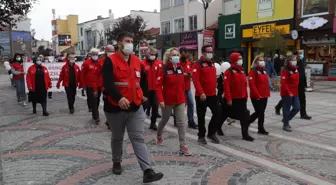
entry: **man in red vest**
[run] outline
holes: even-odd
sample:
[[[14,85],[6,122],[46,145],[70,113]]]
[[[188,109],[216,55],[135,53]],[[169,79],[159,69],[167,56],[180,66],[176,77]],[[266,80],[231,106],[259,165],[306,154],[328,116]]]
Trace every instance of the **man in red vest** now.
[[[103,69],[104,102],[104,109],[107,121],[109,123],[112,133],[111,144],[112,152],[113,168],[112,170],[114,174],[119,175],[123,172],[121,166],[123,147],[123,140],[125,129],[126,128],[136,156],[142,170],[144,171],[143,182],[146,183],[157,181],[163,178],[163,174],[154,172],[152,169],[148,151],[144,139],[144,128],[145,114],[142,107],[142,103],[145,99],[141,87],[140,89],[141,67],[140,59],[133,54],[133,34],[126,32],[122,32],[117,37],[118,51],[105,59]]]

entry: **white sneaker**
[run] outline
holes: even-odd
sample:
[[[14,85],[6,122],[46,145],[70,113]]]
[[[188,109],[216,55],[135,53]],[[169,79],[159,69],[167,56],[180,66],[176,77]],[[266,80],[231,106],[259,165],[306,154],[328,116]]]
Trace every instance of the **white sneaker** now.
[[[27,106],[27,104],[24,100],[23,102],[23,106]]]

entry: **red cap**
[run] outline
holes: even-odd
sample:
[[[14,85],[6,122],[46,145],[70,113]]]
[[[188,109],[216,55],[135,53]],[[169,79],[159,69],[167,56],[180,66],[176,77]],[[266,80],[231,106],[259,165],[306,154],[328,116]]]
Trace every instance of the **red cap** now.
[[[230,63],[236,63],[241,55],[239,54],[241,53],[236,52],[232,52],[234,53],[231,53],[229,57],[230,61]]]

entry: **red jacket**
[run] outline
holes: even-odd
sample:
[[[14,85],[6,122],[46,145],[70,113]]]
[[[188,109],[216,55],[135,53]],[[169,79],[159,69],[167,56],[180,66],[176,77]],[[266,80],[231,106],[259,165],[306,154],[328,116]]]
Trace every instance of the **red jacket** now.
[[[215,96],[216,94],[217,83],[216,70],[215,66],[213,61],[208,61],[210,62],[205,61],[204,57],[202,56],[199,61],[195,62],[193,66],[193,72],[192,77],[193,81],[196,91],[195,96],[199,96],[203,94],[203,93],[207,96]]]
[[[286,68],[281,71],[281,86],[280,95],[283,96],[298,96],[299,75],[299,73],[297,69],[295,71],[289,70]]]
[[[187,60],[186,62],[181,62],[181,67],[182,65],[185,75],[185,88],[186,92],[188,90],[190,90],[191,86],[191,80],[189,76],[187,76],[188,73],[192,73],[192,67],[191,62]]]
[[[28,68],[28,69],[26,77],[26,81],[28,89],[32,89],[29,91],[35,92],[36,87],[35,86],[35,81],[36,69],[36,65],[33,65]],[[44,73],[44,78],[45,86],[46,90],[47,90],[52,87],[52,83],[50,77],[50,75],[46,67],[42,65],[40,66],[43,68],[45,75]]]
[[[117,52],[110,56],[112,62],[113,68],[113,78],[112,76],[110,77],[114,79],[114,83],[118,89],[121,96],[126,98],[130,103],[134,102],[136,106],[140,106],[142,102],[143,94],[142,90],[140,86],[141,72],[141,66],[139,58],[134,55],[130,55],[130,64],[129,64],[122,58],[118,52]],[[115,106],[119,106],[117,101],[116,103],[109,95],[108,98],[108,102]]]
[[[163,69],[160,68],[159,76],[158,76],[156,92],[158,100],[159,103],[163,102],[167,105],[176,105],[181,104],[186,102],[185,91],[185,83],[184,72],[182,66],[178,63],[176,69],[174,69],[172,62],[168,62],[163,68]]]
[[[227,101],[228,102],[232,102],[232,99],[239,99],[246,98],[248,97],[247,90],[247,82],[245,73],[243,70],[239,72],[238,71],[231,68],[229,68],[229,69],[225,71],[224,76],[223,84],[224,90],[224,96]]]
[[[99,75],[99,82],[98,87],[101,87],[102,92],[103,90],[103,81],[102,72],[102,68],[104,64],[104,62],[106,58],[106,56],[101,57],[103,58],[98,59],[99,69],[98,71]]]
[[[100,66],[98,61],[94,62],[90,57],[89,59],[85,60],[81,67],[81,74],[80,72],[81,78],[80,76],[81,86],[84,87],[89,87],[93,88],[94,92],[97,92],[100,87],[101,83],[100,76]]]
[[[252,99],[257,99],[266,98],[270,97],[270,91],[268,81],[268,75],[265,70],[259,71],[261,70],[253,69],[249,72],[249,79],[250,97]]]
[[[69,74],[70,72],[69,67],[70,69],[69,63],[66,63],[62,68],[60,73],[58,83],[57,81],[57,85],[58,89],[60,87],[60,83],[63,81],[62,85],[65,87],[68,87],[69,85]],[[73,66],[74,64],[74,69],[76,81],[76,87],[80,87],[80,69],[78,65],[74,63]]]
[[[158,75],[158,71],[162,68],[163,64],[160,60],[156,60],[152,62],[152,63],[147,60],[143,60],[141,63],[143,66],[144,72],[147,76],[148,86],[148,90],[155,90],[157,82]]]
[[[24,72],[24,67],[22,63],[14,62],[11,64],[12,69],[13,67],[15,71],[20,72]],[[14,75],[13,73],[13,80],[16,80],[24,78],[24,74]]]

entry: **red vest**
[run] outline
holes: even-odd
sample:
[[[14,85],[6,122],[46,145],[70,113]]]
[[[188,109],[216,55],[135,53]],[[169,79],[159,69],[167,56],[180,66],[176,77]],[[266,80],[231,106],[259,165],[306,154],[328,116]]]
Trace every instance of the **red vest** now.
[[[122,96],[129,100],[130,103],[134,102],[137,106],[140,106],[142,102],[143,94],[142,90],[140,86],[141,70],[141,64],[139,58],[138,58],[134,55],[130,55],[129,63],[127,62],[126,62],[117,52],[110,56],[110,57],[113,67],[113,76],[114,82],[119,91]],[[116,102],[110,97],[108,97],[109,102],[113,105],[118,106],[118,102]]]

